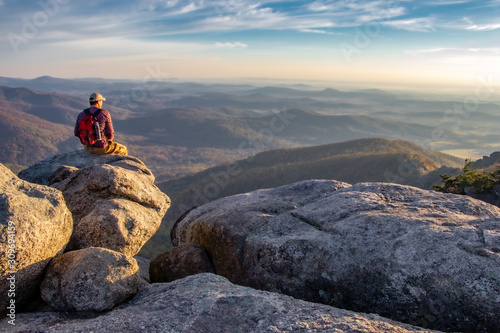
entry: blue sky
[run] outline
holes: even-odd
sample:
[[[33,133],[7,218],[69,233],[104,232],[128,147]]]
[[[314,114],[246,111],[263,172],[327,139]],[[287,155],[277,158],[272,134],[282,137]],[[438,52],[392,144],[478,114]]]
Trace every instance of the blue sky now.
[[[371,87],[404,87],[448,90],[457,87],[473,87],[481,77],[500,81],[500,0],[375,0],[262,1],[232,0],[182,0],[96,1],[42,0],[36,1],[0,0],[0,76],[31,78],[43,75],[68,78],[93,77],[146,79],[152,75],[163,78],[195,79],[268,78],[302,82],[318,80],[341,84]]]

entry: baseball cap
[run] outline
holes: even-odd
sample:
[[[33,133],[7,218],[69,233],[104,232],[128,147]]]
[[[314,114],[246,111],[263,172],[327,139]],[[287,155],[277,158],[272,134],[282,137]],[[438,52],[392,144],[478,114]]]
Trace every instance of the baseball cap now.
[[[92,93],[90,96],[89,100],[90,102],[101,101],[106,101],[106,97],[105,99],[101,94],[97,93]]]

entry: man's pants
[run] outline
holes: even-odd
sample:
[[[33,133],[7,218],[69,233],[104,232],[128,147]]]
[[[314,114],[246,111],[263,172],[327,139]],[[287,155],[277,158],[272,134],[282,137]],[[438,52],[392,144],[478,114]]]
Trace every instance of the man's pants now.
[[[84,149],[88,152],[96,154],[113,154],[128,155],[127,147],[118,143],[112,141],[108,141],[108,145],[106,147],[102,148],[90,147],[84,146]]]

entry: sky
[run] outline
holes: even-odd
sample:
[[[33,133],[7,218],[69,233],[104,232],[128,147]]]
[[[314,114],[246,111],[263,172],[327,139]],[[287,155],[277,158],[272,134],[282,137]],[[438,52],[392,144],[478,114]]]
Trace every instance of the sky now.
[[[97,1],[41,0],[37,1],[15,0],[0,0],[0,77],[32,78],[45,75],[63,78],[84,78],[93,77],[146,80],[150,78],[191,80],[208,79],[271,79],[297,83],[322,82],[364,87],[448,91],[461,88],[472,92],[481,82],[488,81],[499,92],[500,86],[500,0],[327,0],[305,1],[189,0],[119,0]]]

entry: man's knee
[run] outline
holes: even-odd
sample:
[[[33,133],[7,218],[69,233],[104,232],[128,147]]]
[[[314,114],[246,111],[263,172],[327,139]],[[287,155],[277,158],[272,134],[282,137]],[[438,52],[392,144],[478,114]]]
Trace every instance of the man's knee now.
[[[127,156],[128,154],[128,150],[126,146],[118,144],[118,150],[117,148],[118,152],[116,153]]]
[[[126,146],[120,144],[115,142],[110,142],[107,148],[106,153],[109,154],[113,154],[128,155],[128,151]]]

